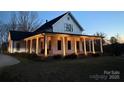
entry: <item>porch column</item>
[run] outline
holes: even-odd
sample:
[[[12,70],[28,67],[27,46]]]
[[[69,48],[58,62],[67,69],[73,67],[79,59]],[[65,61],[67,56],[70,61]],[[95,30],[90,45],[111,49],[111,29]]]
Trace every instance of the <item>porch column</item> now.
[[[44,38],[44,56],[47,57],[47,37],[45,33]]]
[[[10,41],[9,39],[8,46],[8,52],[10,52]]]
[[[86,41],[84,37],[84,54],[87,55],[86,46]]]
[[[11,53],[11,41],[9,41],[8,51]]]
[[[62,39],[62,43],[63,51],[63,56],[66,56],[66,52],[65,45],[65,37],[63,35]]]
[[[30,53],[32,53],[32,38],[30,41]]]
[[[36,41],[36,53],[38,56],[39,46],[39,38],[37,36]]]
[[[82,41],[81,37],[79,42],[80,48],[80,52],[81,54],[83,50],[82,47]]]
[[[101,53],[103,53],[103,48],[102,39],[100,39],[100,45]]]
[[[92,39],[92,46],[93,54],[95,54],[94,42],[94,39]]]
[[[91,54],[91,40],[89,40],[89,51]]]
[[[26,44],[26,48],[25,46],[26,49],[25,50],[26,54],[28,51],[27,50],[28,46],[27,48],[28,44],[27,45],[28,41],[27,39],[25,42]]]
[[[10,52],[13,53],[13,41],[11,39],[10,44],[11,42],[10,47]]]
[[[77,45],[75,37],[74,39],[74,51],[77,56]]]

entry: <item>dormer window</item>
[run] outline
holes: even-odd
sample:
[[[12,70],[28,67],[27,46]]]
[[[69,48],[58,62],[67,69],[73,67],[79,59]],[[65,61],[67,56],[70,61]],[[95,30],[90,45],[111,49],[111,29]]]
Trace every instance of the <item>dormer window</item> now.
[[[71,24],[65,23],[65,31],[69,32],[73,32],[73,25]]]
[[[69,19],[71,18],[67,17],[68,20],[71,20]]]

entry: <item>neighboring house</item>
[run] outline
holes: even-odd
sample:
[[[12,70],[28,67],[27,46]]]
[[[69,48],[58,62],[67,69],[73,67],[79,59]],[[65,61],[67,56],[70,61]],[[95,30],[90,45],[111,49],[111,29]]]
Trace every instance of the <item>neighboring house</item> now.
[[[11,31],[9,32],[8,43],[9,41],[8,48],[8,52],[13,53],[18,52],[35,53],[38,55],[49,56],[58,55],[62,55],[64,56],[75,53],[76,55],[80,54],[84,54],[86,55],[89,53],[103,53],[102,42],[102,37],[86,35],[81,34],[84,30],[74,17],[70,12],[67,12],[62,15],[52,20],[47,22],[44,24],[39,28],[36,31],[32,32],[13,31]]]
[[[104,38],[104,40],[103,38],[104,42],[103,45],[110,45],[111,44],[110,40]]]

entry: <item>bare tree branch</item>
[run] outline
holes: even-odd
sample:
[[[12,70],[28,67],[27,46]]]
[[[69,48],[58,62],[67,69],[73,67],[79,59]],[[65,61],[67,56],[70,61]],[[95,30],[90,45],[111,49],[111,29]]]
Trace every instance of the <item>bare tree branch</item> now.
[[[38,20],[38,13],[36,12],[26,12],[28,11],[24,12],[26,11],[20,11],[22,12],[18,12],[18,24],[20,25],[21,29],[21,30],[26,31],[30,31],[30,32],[35,30],[39,25]]]
[[[2,48],[3,50],[3,47],[2,46],[4,42],[7,42],[7,40],[9,29],[8,25],[3,23],[0,21],[0,42],[1,52],[3,52]]]
[[[33,11],[34,12],[28,11],[18,11],[20,12],[16,12],[11,15],[10,24],[11,31],[12,30],[16,30],[25,31],[29,31],[30,32],[36,30],[41,24],[41,22],[38,18],[38,13]]]
[[[106,36],[106,34],[102,32],[97,32],[93,35],[98,36],[105,38]]]
[[[10,30],[11,30],[15,31],[17,28],[17,16],[15,12],[13,12],[11,13],[10,26]]]

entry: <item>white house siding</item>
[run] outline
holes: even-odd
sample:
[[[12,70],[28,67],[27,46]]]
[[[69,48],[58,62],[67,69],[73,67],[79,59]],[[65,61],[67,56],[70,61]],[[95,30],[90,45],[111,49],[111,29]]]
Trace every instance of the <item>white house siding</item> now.
[[[25,46],[25,42],[23,41],[13,41],[13,53],[18,52],[26,52]],[[18,51],[17,48],[17,43],[20,43],[20,49]]]
[[[53,25],[53,32],[65,33],[78,34],[82,34],[82,31],[80,29],[70,16],[70,15],[67,14],[64,16],[58,21]],[[65,27],[64,29],[65,23],[72,24],[73,26],[73,32],[69,32],[65,31]],[[69,21],[68,19],[69,16]]]

